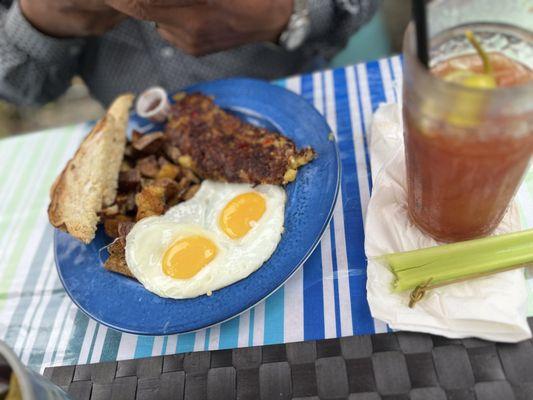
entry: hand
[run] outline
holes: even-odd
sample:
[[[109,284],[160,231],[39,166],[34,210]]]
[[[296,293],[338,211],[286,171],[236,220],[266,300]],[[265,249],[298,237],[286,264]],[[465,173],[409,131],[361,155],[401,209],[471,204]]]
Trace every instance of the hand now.
[[[24,15],[33,26],[42,32],[48,35],[58,37],[80,37],[103,34],[113,27],[127,16],[104,4],[104,0],[20,0],[20,6]]]
[[[157,22],[157,30],[164,39],[189,54],[197,56],[215,52],[253,42],[270,41],[276,41],[287,24],[293,9],[293,0],[210,0],[207,4],[205,0],[105,0],[107,4],[121,12],[135,18]]]

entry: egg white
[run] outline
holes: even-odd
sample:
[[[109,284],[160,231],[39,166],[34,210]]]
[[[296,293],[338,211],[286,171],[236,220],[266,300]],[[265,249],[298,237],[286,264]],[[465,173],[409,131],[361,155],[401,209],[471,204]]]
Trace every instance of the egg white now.
[[[245,278],[258,269],[274,252],[281,238],[283,229],[286,194],[282,187],[271,185],[258,185],[221,183],[207,180],[202,182],[200,189],[194,197],[169,209],[164,215],[146,218],[136,223],[128,235],[126,242],[126,261],[132,273],[146,289],[160,296],[178,299],[191,298],[210,293]],[[162,260],[164,252],[175,241],[183,237],[193,235],[200,235],[208,238],[217,246],[218,252],[214,259],[190,279],[175,279],[164,274],[162,268]],[[245,236],[235,240],[228,237],[220,228],[218,224],[219,215],[229,201],[238,195],[252,191],[262,194],[266,202],[266,210],[262,216]]]

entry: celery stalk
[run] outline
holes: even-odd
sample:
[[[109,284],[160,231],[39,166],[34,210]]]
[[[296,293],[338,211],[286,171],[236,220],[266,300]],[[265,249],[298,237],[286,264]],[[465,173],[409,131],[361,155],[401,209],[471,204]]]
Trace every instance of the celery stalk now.
[[[533,261],[533,229],[520,232],[461,242],[412,251],[385,255],[383,258],[396,277],[393,287],[393,291],[398,292],[406,290],[411,290],[430,281],[429,287],[433,287],[511,269]]]
[[[394,265],[395,270],[401,270],[415,268],[434,261],[440,257],[448,257],[452,255],[459,256],[464,254],[481,253],[492,250],[497,251],[498,249],[503,250],[508,249],[514,245],[521,245],[533,241],[533,229],[504,235],[495,236],[448,244],[410,251],[390,254],[384,256],[387,262]]]

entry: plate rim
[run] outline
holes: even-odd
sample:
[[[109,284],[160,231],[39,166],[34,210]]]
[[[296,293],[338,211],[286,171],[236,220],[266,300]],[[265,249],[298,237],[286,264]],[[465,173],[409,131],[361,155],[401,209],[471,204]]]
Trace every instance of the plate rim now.
[[[198,328],[189,330],[173,330],[165,333],[157,332],[152,332],[147,330],[141,331],[133,329],[120,327],[112,323],[109,323],[94,315],[83,307],[72,293],[69,286],[65,284],[64,278],[58,263],[57,244],[59,234],[64,233],[59,229],[54,227],[53,245],[54,261],[60,281],[65,291],[71,300],[86,316],[107,327],[121,332],[143,336],[162,336],[192,333],[218,325],[237,317],[254,307],[263,302],[280,289],[303,265],[315,250],[320,243],[327,227],[331,221],[338,199],[341,184],[342,168],[338,143],[336,137],[331,141],[334,148],[337,170],[337,175],[335,181],[335,187],[332,201],[326,216],[314,241],[302,258],[300,263],[296,265],[283,281],[266,295],[248,307],[228,317]],[[171,96],[180,92],[191,92],[196,90],[197,86],[222,82],[228,83],[234,81],[242,83],[249,82],[256,84],[268,85],[268,87],[283,91],[299,98],[304,101],[310,106],[310,110],[324,120],[326,125],[332,134],[331,128],[325,117],[311,104],[300,95],[293,92],[284,87],[279,86],[271,82],[259,79],[249,78],[229,78],[206,81],[197,83],[186,88],[175,91]],[[136,116],[133,110],[128,117]]]

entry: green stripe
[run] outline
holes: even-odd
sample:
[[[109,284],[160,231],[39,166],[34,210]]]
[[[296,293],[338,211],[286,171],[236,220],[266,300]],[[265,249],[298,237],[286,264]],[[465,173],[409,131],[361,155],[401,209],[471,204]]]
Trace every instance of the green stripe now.
[[[103,326],[101,324],[97,323],[96,324],[95,328],[93,332],[93,336],[91,340],[91,343],[89,347],[89,354],[88,352],[86,363],[91,363],[91,360],[95,344],[99,331]]]
[[[103,347],[102,353],[100,359],[101,362],[107,361],[111,361],[116,360],[121,339],[122,335],[120,332],[115,330],[111,328],[108,328],[104,342]]]
[[[73,133],[75,127],[70,127],[61,138],[57,137],[58,141],[54,150],[50,157],[51,161],[46,174],[39,184],[29,207],[30,212],[24,223],[21,227],[21,231],[10,258],[5,264],[2,276],[0,278],[0,294],[6,293],[12,282],[22,257],[24,256],[23,251],[27,244],[28,240],[40,217],[40,210],[36,205],[41,201],[44,194],[46,193],[52,182],[62,156],[65,152],[69,136],[66,135]],[[30,166],[24,170],[18,172],[22,175],[19,180],[21,183],[17,188],[11,201],[6,208],[9,210],[15,210],[17,203],[22,204],[23,198],[23,192],[31,178],[35,173],[34,169],[39,166],[37,162],[37,158],[32,153]],[[5,232],[5,228],[8,220],[4,221],[0,221],[0,232],[4,231],[6,235],[11,235],[13,232]],[[5,298],[0,298],[0,313],[5,305]],[[47,135],[42,135],[38,143],[39,145],[43,140],[47,139]],[[36,145],[36,150],[40,147]],[[56,136],[52,139],[55,140]]]
[[[5,146],[7,145],[0,146],[0,165],[6,176],[9,174],[8,167],[13,165],[13,160],[15,156],[21,155],[20,149],[24,141],[17,141],[13,143],[10,143],[10,146]],[[2,184],[3,186],[8,179],[2,179]],[[1,140],[0,144],[2,144]]]
[[[46,274],[50,275],[51,264],[45,270],[43,263],[46,258],[51,246],[52,240],[51,234],[52,228],[47,226],[43,231],[38,243],[36,250],[32,259],[28,260],[30,271],[40,271],[36,273],[28,273],[24,282],[18,287],[21,293],[33,293],[33,296],[19,296],[18,304],[11,306],[15,308],[3,337],[6,342],[13,345],[16,343],[18,337],[26,332],[26,326],[31,324],[35,313],[31,314],[31,321],[24,323],[29,308],[35,298],[42,295],[42,293],[35,293],[34,289],[41,278],[41,274],[46,277]],[[45,283],[43,283],[43,288],[45,287]],[[44,278],[44,282],[48,278]]]
[[[66,146],[72,141],[74,132],[76,127],[72,126],[60,132],[54,131],[53,136],[43,135],[45,139],[53,140],[57,143],[51,147],[51,153],[48,160],[49,164],[33,195],[33,200],[31,206],[27,207],[31,210],[24,220],[23,232],[20,232],[20,238],[24,240],[26,243],[33,229],[36,229],[36,222],[42,218],[42,207],[47,200],[47,193],[61,163],[65,157]],[[24,247],[25,243],[19,243],[19,246],[13,251],[11,259],[7,264],[8,274],[3,273],[5,275],[0,284],[0,293],[2,293],[2,287],[9,285],[14,276],[14,268],[18,263],[21,251]],[[72,357],[70,344],[65,350],[66,362],[71,363],[75,362]],[[47,315],[55,315],[61,301],[53,306],[53,310],[47,309]],[[35,161],[24,169],[23,175],[28,175],[35,166]],[[40,342],[48,342],[51,330],[47,330],[46,335],[40,335]],[[35,354],[35,349],[33,349],[32,360],[35,365],[36,358],[42,360],[41,354]],[[87,320],[82,316],[78,317],[76,314],[76,319],[84,318],[86,323],[82,324],[76,323],[75,329],[82,327],[87,325]],[[21,199],[20,188],[16,191],[19,192],[14,195],[14,199]],[[66,316],[62,322],[63,327],[69,314],[68,310]],[[4,306],[6,302],[0,302],[0,311]],[[35,155],[38,151],[32,153],[32,160],[36,159]],[[41,330],[42,324],[46,322],[44,317],[41,326],[36,329]],[[24,182],[28,180],[21,177],[19,181]],[[76,355],[79,358],[79,348]],[[36,150],[40,149],[36,146]],[[32,225],[31,221],[35,221]]]
[[[62,302],[62,296],[55,295],[56,292],[63,291],[61,286],[57,281],[49,295],[44,291],[40,294],[41,300],[38,305],[34,310],[34,314],[31,319],[29,326],[34,325],[34,320],[38,307],[45,306],[45,312],[35,328],[38,333],[30,349],[31,351],[28,365],[32,368],[38,369],[44,357],[44,350],[48,343],[57,316],[57,312]],[[70,141],[71,135],[67,136],[63,136],[53,150],[50,156],[52,161],[42,178],[43,183],[35,195],[34,200],[30,208],[33,212],[29,215],[29,221],[38,220],[41,216],[41,210],[35,203],[41,198],[45,197],[48,190],[48,186],[47,182],[51,182],[54,178],[55,174],[55,168],[61,160],[65,152],[65,147]],[[22,346],[22,351],[27,350],[29,335],[27,335]],[[50,296],[46,305],[41,304],[44,296]],[[46,229],[43,234],[50,235],[51,229]],[[56,275],[50,275],[47,281],[54,278]],[[52,265],[49,272],[53,274]],[[47,316],[54,316],[48,319]],[[18,261],[13,264],[18,265]],[[20,237],[27,237],[22,235]]]
[[[14,211],[19,209],[21,205],[23,191],[27,189],[27,184],[32,181],[30,179],[34,173],[34,168],[38,165],[36,155],[39,153],[42,143],[47,137],[43,136],[38,143],[34,145],[31,153],[24,155],[26,164],[23,163],[24,167],[21,171],[19,166],[14,163],[10,165],[12,169],[7,171],[8,178],[4,180],[6,185],[9,180],[10,182],[11,175],[18,177],[15,180],[16,186],[11,193],[11,197],[7,199],[4,198],[3,201],[8,201],[4,208],[11,213]],[[8,232],[4,229],[8,224],[9,218],[0,220],[0,232],[4,232],[5,238],[2,239],[9,239],[8,234],[12,236],[12,232]],[[13,154],[14,157],[18,156],[17,154]]]
[[[60,332],[58,336],[57,337],[56,342],[53,349],[51,358],[50,359],[52,363],[54,362],[57,356],[57,352],[58,352],[62,334],[64,333],[66,323],[68,319],[69,314],[71,305],[67,305],[67,307],[65,313],[65,317],[62,322],[59,331]],[[67,294],[63,293],[63,298],[65,298]]]
[[[8,181],[11,174],[17,174],[19,171],[13,171],[14,166],[16,157],[22,156],[21,150],[22,144],[23,146],[23,141],[18,141],[12,150],[5,150],[9,152],[9,156],[6,161],[5,165],[2,165],[4,178],[0,182],[0,193],[3,193]],[[4,150],[2,149],[1,153],[3,154]],[[7,199],[1,199],[4,201]]]
[[[37,329],[37,334],[34,339],[34,341],[30,348],[30,356],[28,360],[28,365],[32,368],[38,369],[41,366],[49,340],[55,324],[55,317],[63,298],[56,293],[63,290],[61,284],[56,278],[55,286],[49,291],[43,291],[41,298],[41,302],[45,301],[44,297],[48,297],[45,304],[39,305],[45,307],[40,323],[39,327],[33,329]],[[23,347],[25,350],[28,346],[28,335]],[[51,269],[50,279],[54,279],[55,275],[53,270]],[[47,316],[55,316],[49,319]],[[33,317],[31,322],[33,325]]]
[[[254,313],[255,308],[251,308],[250,311],[249,333],[248,347],[249,346],[253,346],[254,332]]]
[[[65,350],[65,356],[63,359],[63,364],[66,365],[76,364],[78,361],[85,334],[88,324],[89,320],[87,316],[81,312],[82,311],[77,310],[76,315],[74,319],[73,326],[73,333],[70,338]]]
[[[204,350],[209,350],[209,344],[210,338],[211,328],[207,328],[209,329],[205,329],[205,335],[204,346]],[[166,336],[164,341],[166,342],[167,338]],[[163,347],[163,352],[165,348],[166,347]]]

